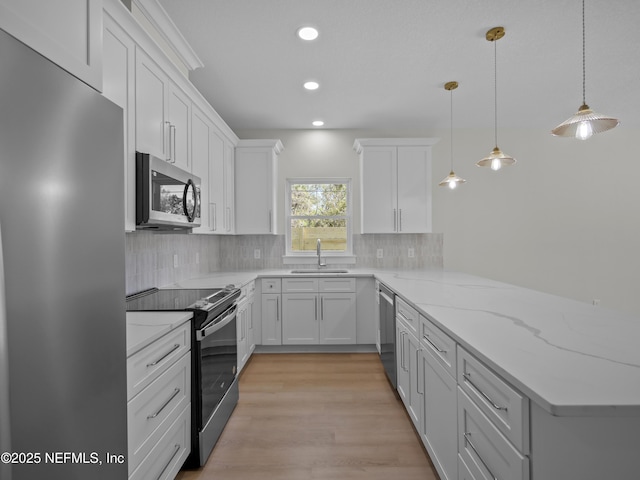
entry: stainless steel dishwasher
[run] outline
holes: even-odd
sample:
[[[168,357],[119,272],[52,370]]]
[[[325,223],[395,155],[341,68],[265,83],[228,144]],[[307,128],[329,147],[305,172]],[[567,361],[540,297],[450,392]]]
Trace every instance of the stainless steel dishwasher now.
[[[397,387],[396,355],[395,348],[396,343],[395,332],[395,294],[380,282],[378,293],[379,312],[380,350],[380,357],[387,376],[394,389]]]

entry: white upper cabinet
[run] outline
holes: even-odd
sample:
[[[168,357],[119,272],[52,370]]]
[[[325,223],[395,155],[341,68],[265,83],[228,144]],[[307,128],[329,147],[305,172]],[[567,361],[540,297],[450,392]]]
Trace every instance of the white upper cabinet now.
[[[438,140],[430,138],[415,138],[411,139],[357,139],[353,147],[360,156],[361,194],[361,233],[429,233],[432,228],[431,197],[431,148]]]
[[[201,178],[200,190],[201,226],[193,231],[196,233],[209,233],[213,231],[212,220],[213,213],[210,209],[211,198],[210,171],[211,156],[210,152],[213,124],[199,108],[193,107],[192,111],[191,128],[192,173]]]
[[[189,153],[189,145],[190,141],[189,132],[191,117],[191,100],[143,50],[139,48],[136,51],[136,149],[163,159],[189,172],[191,168]]]
[[[277,218],[276,214],[277,202],[276,196],[277,188],[277,156],[284,149],[280,140],[240,140],[235,150],[235,234],[276,234]]]
[[[121,3],[118,7],[104,14],[103,51],[103,95],[123,109],[124,151],[123,150],[124,162],[125,208],[125,231],[135,231],[135,94],[135,44],[121,24],[126,22],[128,13]]]
[[[53,1],[31,0],[0,0],[0,27],[98,91],[102,91],[102,0],[59,0]]]

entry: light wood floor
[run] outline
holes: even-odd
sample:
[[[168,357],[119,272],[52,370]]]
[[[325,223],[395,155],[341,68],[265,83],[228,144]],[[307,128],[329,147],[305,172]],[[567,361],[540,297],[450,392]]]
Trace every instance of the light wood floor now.
[[[378,480],[403,479],[438,480],[437,475],[400,401],[393,392],[386,378],[377,354],[255,354],[240,377],[240,401],[206,464],[202,469],[181,472],[177,478],[181,480],[205,480],[355,479]]]

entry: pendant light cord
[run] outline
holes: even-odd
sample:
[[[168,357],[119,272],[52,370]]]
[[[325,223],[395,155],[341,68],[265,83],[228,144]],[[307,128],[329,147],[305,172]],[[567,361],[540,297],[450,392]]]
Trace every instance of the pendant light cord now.
[[[586,106],[586,53],[585,55],[586,50],[585,29],[585,0],[582,0],[582,59],[583,67],[582,71],[583,75],[583,100],[582,104]]]
[[[450,137],[450,141],[451,147],[450,145],[451,159],[451,170],[453,173],[453,160],[454,156],[453,151],[453,89],[451,89],[450,92],[450,130],[451,132]]]
[[[497,108],[497,74],[497,39],[493,39],[494,47],[494,127],[495,145],[498,149],[498,136],[497,131],[498,131]]]

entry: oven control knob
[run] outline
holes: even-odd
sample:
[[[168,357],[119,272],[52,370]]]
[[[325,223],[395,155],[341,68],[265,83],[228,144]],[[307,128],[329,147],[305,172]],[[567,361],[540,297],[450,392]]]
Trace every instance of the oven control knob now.
[[[202,298],[204,299],[199,300],[194,303],[194,307],[197,308],[201,308],[205,307],[208,303],[208,302],[206,298]]]

